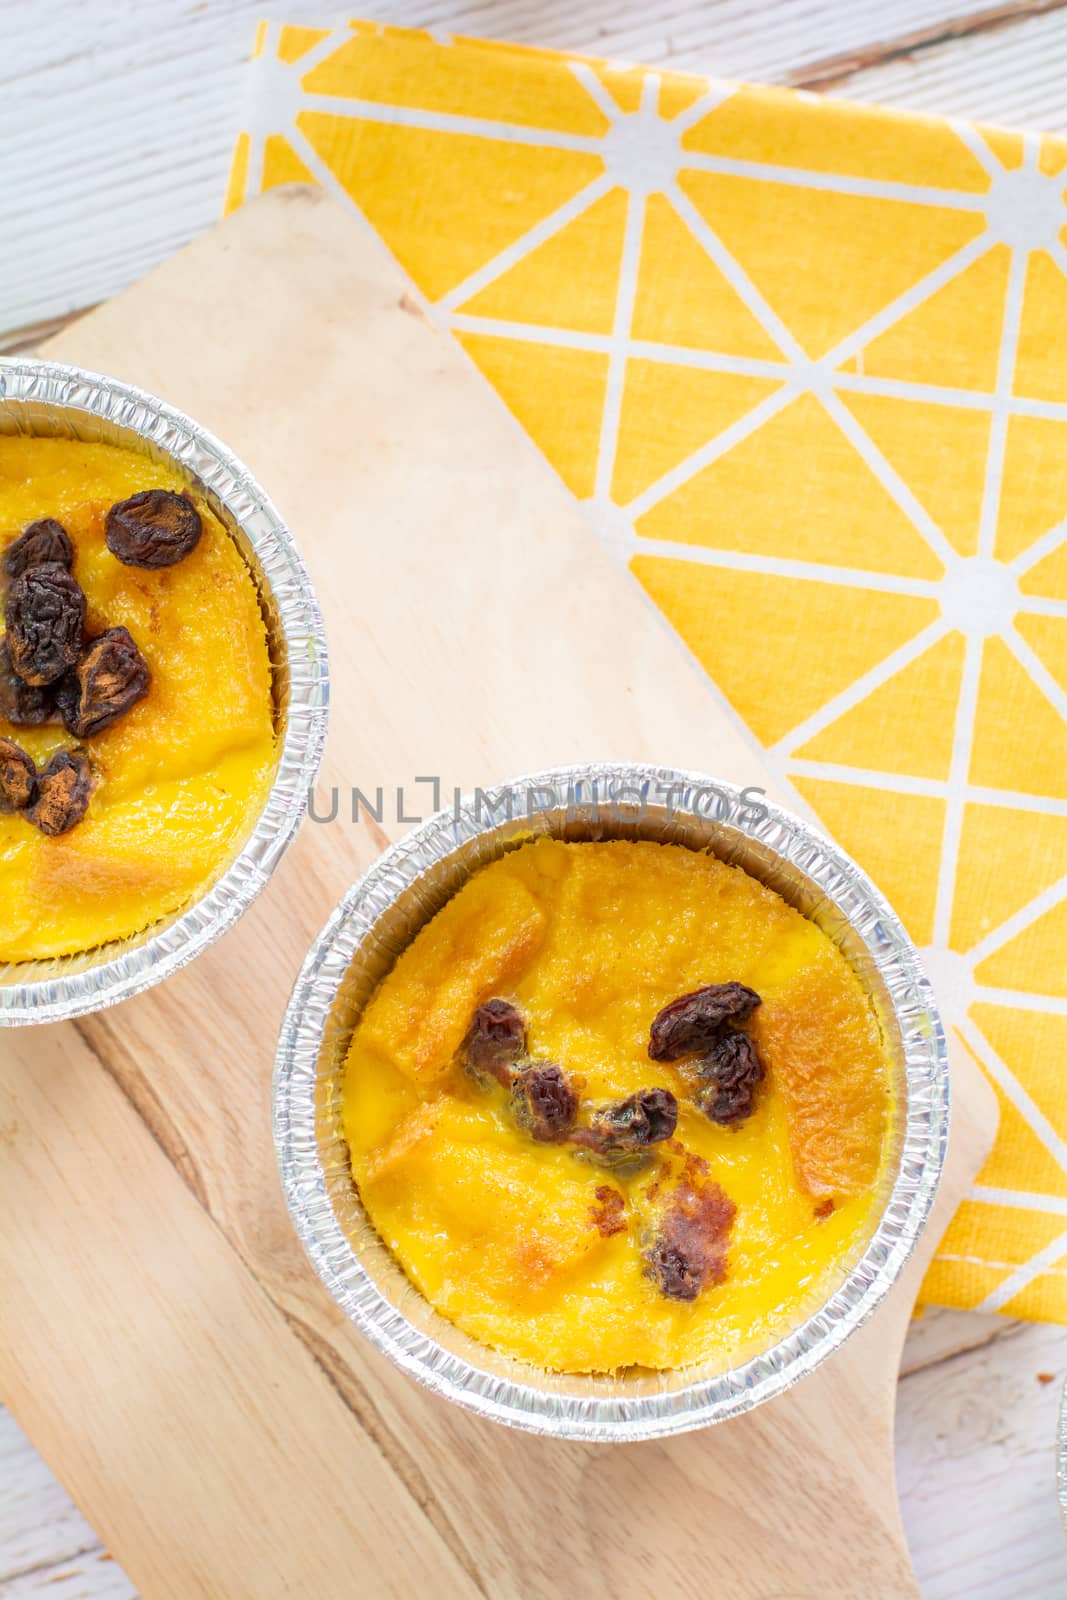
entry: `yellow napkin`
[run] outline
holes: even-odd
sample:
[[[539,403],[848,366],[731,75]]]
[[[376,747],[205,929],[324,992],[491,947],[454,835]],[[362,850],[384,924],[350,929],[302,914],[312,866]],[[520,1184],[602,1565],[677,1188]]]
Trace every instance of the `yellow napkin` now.
[[[322,183],[365,216],[585,508],[604,541],[675,626],[793,795],[873,874],[922,948],[947,1015],[996,1086],[1003,1118],[995,1151],[949,1231],[924,1288],[928,1300],[1067,1321],[1067,366],[1067,143],[740,85],[359,23],[331,31],[272,24],[260,28],[247,128],[238,141],[226,207],[294,179]]]

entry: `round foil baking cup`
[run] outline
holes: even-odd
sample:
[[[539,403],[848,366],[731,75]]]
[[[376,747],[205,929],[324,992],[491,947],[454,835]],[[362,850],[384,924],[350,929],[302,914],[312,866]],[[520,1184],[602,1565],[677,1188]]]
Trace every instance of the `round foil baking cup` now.
[[[174,467],[207,502],[234,539],[257,585],[273,667],[278,754],[272,786],[254,829],[235,858],[198,899],[135,936],[68,957],[0,966],[0,1025],[57,1021],[105,1008],[147,989],[188,963],[233,924],[261,891],[297,830],[323,753],[328,713],[328,658],[322,619],[307,570],[286,525],[255,479],[228,449],[192,419],[141,390],[105,376],[59,364],[20,358],[0,360],[0,433],[41,435],[121,445]]]
[[[781,1393],[830,1355],[869,1316],[901,1271],[927,1218],[943,1167],[948,1125],[949,1079],[944,1034],[932,992],[911,943],[889,905],[853,861],[801,819],[747,791],[693,773],[645,766],[593,765],[532,774],[474,796],[432,818],[384,853],[339,905],[307,956],[284,1019],[275,1069],[274,1128],[282,1182],[296,1229],[328,1292],[378,1349],[429,1389],[485,1417],[541,1434],[592,1441],[642,1440],[674,1434],[736,1416]],[[880,1015],[895,1076],[894,1115],[876,1228],[857,1257],[843,1267],[822,1304],[775,1343],[730,1366],[712,1361],[667,1372],[584,1377],[549,1373],[478,1344],[432,1310],[376,1235],[353,1185],[341,1122],[343,1067],[354,1022],[399,952],[474,871],[532,838],[547,834],[566,839],[646,838],[710,851],[764,881],[827,931],[851,961]]]
[[[1059,1420],[1059,1432],[1057,1452],[1057,1489],[1061,1520],[1066,1534],[1067,1532],[1067,1384],[1065,1384],[1061,1397]]]

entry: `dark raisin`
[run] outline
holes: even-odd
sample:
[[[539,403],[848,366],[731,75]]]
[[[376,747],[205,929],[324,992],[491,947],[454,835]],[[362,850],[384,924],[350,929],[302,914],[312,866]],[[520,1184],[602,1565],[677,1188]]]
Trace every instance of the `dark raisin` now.
[[[54,836],[66,833],[82,820],[88,806],[92,788],[91,772],[87,758],[79,751],[59,750],[38,775],[38,797],[25,813],[28,820],[44,834]]]
[[[642,1147],[664,1141],[672,1137],[677,1125],[678,1108],[675,1096],[666,1088],[654,1087],[636,1093],[611,1109],[609,1121],[612,1127],[622,1132],[627,1139]]]
[[[736,1213],[735,1205],[717,1183],[709,1182],[697,1187],[683,1181],[670,1193],[655,1232],[644,1254],[647,1274],[666,1298],[691,1302],[707,1285],[721,1283],[726,1277],[729,1236]]]
[[[74,670],[57,685],[56,700],[66,728],[75,738],[86,739],[101,733],[148,694],[151,679],[148,666],[132,637],[123,626],[107,631],[90,642],[83,651]]]
[[[522,1069],[515,1077],[513,1089],[517,1118],[536,1141],[555,1142],[565,1137],[573,1126],[578,1106],[578,1097],[561,1068],[551,1062],[535,1062]]]
[[[23,810],[32,803],[36,792],[36,768],[33,760],[18,744],[4,737],[0,737],[0,812],[7,813]]]
[[[656,1061],[672,1061],[707,1048],[717,1037],[727,1023],[743,1024],[760,1004],[760,996],[738,981],[706,986],[676,999],[661,1010],[652,1023],[648,1048],[649,1057]]]
[[[676,1129],[678,1109],[675,1097],[669,1090],[657,1087],[636,1092],[626,1099],[603,1108],[594,1114],[588,1127],[573,1129],[571,1141],[594,1154],[607,1155],[636,1152],[672,1137]]]
[[[526,1032],[524,1019],[516,1007],[506,1000],[494,998],[477,1008],[462,1048],[465,1066],[475,1079],[482,1082],[491,1077],[508,1087],[514,1079],[514,1064],[526,1051]]]
[[[50,687],[35,687],[25,683],[15,672],[12,664],[6,634],[0,638],[0,717],[10,723],[22,726],[39,726],[55,718],[54,690]]]
[[[3,559],[3,572],[8,579],[15,579],[30,567],[45,564],[58,564],[68,569],[72,568],[74,557],[73,545],[64,528],[53,519],[43,518],[30,524],[6,549]]]
[[[74,665],[81,649],[86,607],[85,596],[73,576],[57,562],[29,568],[11,583],[6,606],[7,639],[13,670],[28,684],[39,687],[53,683]]]
[[[202,522],[196,507],[187,495],[160,489],[149,489],[113,505],[107,513],[105,528],[106,543],[112,554],[124,564],[151,569],[167,567],[182,561],[194,550],[201,536]]]
[[[713,1122],[723,1125],[737,1124],[752,1113],[755,1089],[764,1077],[764,1066],[754,1041],[744,1032],[728,1032],[721,1037],[700,1061],[697,1068],[704,1084],[696,1098],[696,1104]]]

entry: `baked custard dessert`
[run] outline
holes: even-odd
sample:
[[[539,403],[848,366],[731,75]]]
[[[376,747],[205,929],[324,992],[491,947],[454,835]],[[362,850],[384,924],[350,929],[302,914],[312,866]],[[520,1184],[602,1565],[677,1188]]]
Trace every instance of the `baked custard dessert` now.
[[[892,1099],[888,1051],[873,1005],[841,951],[817,926],[742,869],[678,845],[626,841],[569,843],[547,838],[520,846],[475,874],[414,937],[373,995],[354,1029],[343,1084],[343,1117],[354,1182],[379,1235],[428,1302],[472,1337],[507,1354],[568,1374],[673,1368],[715,1357],[727,1366],[767,1346],[823,1300],[876,1221]]]
[[[77,953],[137,933],[197,897],[232,858],[254,824],[268,794],[275,761],[274,701],[266,632],[254,581],[235,544],[204,501],[191,495],[177,471],[131,450],[104,444],[21,436],[0,438],[0,863],[0,962],[12,963]]]

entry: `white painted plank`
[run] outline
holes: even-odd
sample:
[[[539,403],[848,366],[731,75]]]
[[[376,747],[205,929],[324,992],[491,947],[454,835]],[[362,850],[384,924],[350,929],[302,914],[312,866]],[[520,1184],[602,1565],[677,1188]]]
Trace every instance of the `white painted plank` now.
[[[977,1355],[988,1346],[1009,1342],[1029,1325],[998,1315],[937,1308],[925,1308],[912,1320],[901,1366],[901,1375],[906,1377],[944,1360],[967,1355]],[[1010,1355],[1005,1351],[1005,1358],[1011,1360]]]
[[[897,1414],[897,1465],[902,1513],[924,1600],[1054,1600],[1067,1594],[1067,1546],[1057,1504],[1055,1473],[1059,1405],[1067,1363],[1067,1329],[1045,1325],[1007,1324],[1010,1332],[984,1348],[916,1370],[900,1383]]]
[[[1067,10],[1060,10],[1004,28],[977,34],[851,75],[836,92],[851,98],[1067,135]]]
[[[52,0],[3,0],[0,11],[4,80],[0,104],[0,235],[6,243],[0,327],[16,326],[93,303],[128,283],[208,225],[219,215],[229,157],[240,116],[243,63],[251,47],[258,13],[280,8],[257,0],[227,0],[203,6],[192,0],[140,0],[135,8]],[[290,0],[279,9],[296,19],[322,14],[321,4]]]
[[[102,1552],[89,1552],[73,1560],[22,1574],[0,1587],[1,1600],[137,1600],[136,1593],[119,1565]]]
[[[131,1600],[136,1593],[119,1567],[105,1553],[97,1537],[9,1413],[0,1406],[0,1593],[4,1600],[23,1600],[24,1596],[47,1593],[54,1600]]]
[[[92,304],[132,282],[219,215],[234,136],[240,122],[244,68],[259,15],[318,22],[337,12],[326,0],[140,0],[136,7],[113,7],[101,0],[0,0],[0,236],[6,243],[0,286],[0,332]],[[935,23],[958,9],[952,0],[870,0],[844,5],[831,0],[485,0],[368,0],[367,11],[385,20],[687,67],[728,76],[775,77],[802,63]]]
[[[458,4],[453,0],[388,0],[370,7],[372,16],[413,26],[431,26],[450,33],[505,40],[620,58],[634,63],[655,65],[668,62],[678,69],[738,78],[778,79],[805,64],[915,30],[932,28],[972,6],[945,0],[894,0],[889,4],[858,0],[845,4],[831,0],[644,0],[500,0]]]

